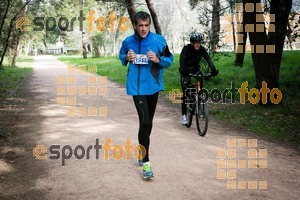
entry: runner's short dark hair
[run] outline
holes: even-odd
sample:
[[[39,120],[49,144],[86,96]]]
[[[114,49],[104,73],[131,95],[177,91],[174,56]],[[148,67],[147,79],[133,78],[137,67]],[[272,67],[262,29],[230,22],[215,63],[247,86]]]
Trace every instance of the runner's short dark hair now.
[[[138,23],[138,20],[144,20],[142,21],[149,19],[149,23],[151,24],[151,19],[150,15],[146,12],[142,11],[140,11],[136,13],[133,20],[135,25]]]

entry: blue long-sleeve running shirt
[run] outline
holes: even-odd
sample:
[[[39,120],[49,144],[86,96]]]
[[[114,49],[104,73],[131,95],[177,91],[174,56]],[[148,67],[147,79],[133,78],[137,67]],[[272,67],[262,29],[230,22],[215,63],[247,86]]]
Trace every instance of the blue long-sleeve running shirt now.
[[[174,58],[172,54],[169,50],[165,39],[163,36],[150,32],[145,38],[141,38],[136,34],[127,37],[123,42],[119,53],[119,57],[121,61],[123,66],[127,66],[128,62],[129,62],[126,85],[126,90],[128,95],[151,95],[159,91],[164,90],[163,72],[165,67],[169,67],[172,63]],[[137,54],[141,54],[140,59],[136,59],[139,64],[135,64],[135,62],[130,62],[126,60],[126,55],[129,50],[133,50]],[[154,52],[159,59],[159,63],[155,63],[152,61],[146,59],[145,56],[149,50]]]

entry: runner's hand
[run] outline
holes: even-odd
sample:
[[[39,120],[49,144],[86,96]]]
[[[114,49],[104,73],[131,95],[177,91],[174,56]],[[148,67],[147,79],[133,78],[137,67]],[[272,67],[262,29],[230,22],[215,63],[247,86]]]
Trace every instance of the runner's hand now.
[[[131,49],[127,52],[126,59],[126,60],[130,61],[134,61],[136,57],[136,55],[132,49]]]
[[[154,62],[154,63],[158,63],[160,60],[159,59],[154,52],[150,50],[151,51],[148,51],[146,55],[147,55],[148,60],[150,60]]]

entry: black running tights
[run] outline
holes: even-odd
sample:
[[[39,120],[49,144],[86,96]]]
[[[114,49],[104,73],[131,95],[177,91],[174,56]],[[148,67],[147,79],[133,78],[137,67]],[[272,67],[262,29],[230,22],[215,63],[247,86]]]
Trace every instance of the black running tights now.
[[[139,119],[139,129],[138,136],[139,144],[144,146],[146,150],[146,154],[144,158],[143,157],[143,162],[148,162],[149,160],[149,156],[148,151],[149,153],[150,140],[150,136],[152,128],[152,123],[157,103],[158,97],[159,92],[156,93],[152,95],[141,95],[133,96],[133,99],[138,113]]]

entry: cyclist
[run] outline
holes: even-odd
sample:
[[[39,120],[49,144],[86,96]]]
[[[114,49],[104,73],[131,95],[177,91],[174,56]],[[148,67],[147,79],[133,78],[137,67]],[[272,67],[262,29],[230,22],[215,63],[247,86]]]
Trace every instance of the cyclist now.
[[[181,106],[182,108],[182,115],[180,119],[183,126],[187,124],[186,111],[186,97],[185,92],[190,85],[191,83],[191,78],[188,73],[196,73],[200,71],[199,66],[199,62],[201,61],[202,57],[206,60],[212,72],[212,76],[216,76],[217,75],[219,70],[217,70],[212,61],[210,57],[205,49],[201,44],[203,43],[203,37],[201,33],[194,33],[190,38],[190,44],[184,46],[181,52],[180,57],[180,66],[179,71],[181,75],[181,83],[183,94]],[[203,85],[203,81],[201,81],[201,86]]]

